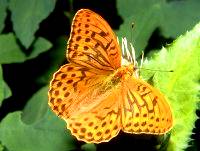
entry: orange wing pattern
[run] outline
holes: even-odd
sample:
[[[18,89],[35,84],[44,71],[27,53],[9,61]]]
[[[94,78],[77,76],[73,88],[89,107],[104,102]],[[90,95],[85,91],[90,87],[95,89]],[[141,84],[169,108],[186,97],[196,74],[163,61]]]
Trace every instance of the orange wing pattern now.
[[[168,103],[166,101],[163,95],[157,90],[147,83],[139,79],[135,79],[131,78],[130,79],[124,82],[124,87],[126,90],[124,96],[123,94],[124,100],[123,98],[122,123],[122,129],[124,132],[140,134],[140,133],[151,134],[163,134],[169,131],[172,127],[173,120],[170,107]]]
[[[73,20],[71,34],[70,38],[68,42],[67,55],[68,60],[73,63],[86,66],[87,67],[92,68],[96,70],[113,70],[119,68],[121,65],[121,59],[120,48],[115,35],[110,27],[107,23],[102,17],[95,13],[87,9],[80,9],[76,14]]]
[[[83,66],[79,66],[72,64],[66,64],[59,69],[54,75],[53,79],[51,82],[51,87],[49,91],[49,104],[55,113],[67,122],[67,127],[71,130],[72,134],[76,136],[79,140],[83,140],[87,142],[99,143],[103,141],[107,141],[117,135],[121,128],[120,125],[120,118],[119,103],[119,99],[118,95],[119,91],[118,87],[113,87],[113,85],[110,85],[110,77],[108,76],[98,74],[93,70]]]
[[[96,71],[86,68],[88,67],[79,66],[72,64],[67,64],[63,66],[54,74],[53,80],[51,82],[49,93],[49,104],[52,108],[57,114],[58,115],[63,118],[70,117],[75,114],[78,114],[81,106],[86,106],[90,103],[91,103],[91,107],[95,103],[88,99],[85,99],[85,97],[90,97],[92,100],[93,95],[97,95],[93,93],[99,93],[95,91],[98,91],[96,87],[99,87],[102,83],[104,79],[101,75],[97,75]]]
[[[81,9],[76,14],[73,20],[71,34],[68,44],[67,53],[67,57],[70,63],[63,66],[55,73],[50,84],[49,97],[49,105],[55,113],[67,122],[67,127],[77,139],[90,143],[96,143],[107,142],[118,134],[120,130],[129,133],[139,134],[143,133],[148,134],[164,134],[170,130],[173,122],[172,115],[170,108],[163,96],[160,92],[147,83],[134,77],[134,69],[133,65],[125,66],[121,66],[121,59],[120,48],[116,38],[110,27],[103,18],[102,18],[97,14],[87,9]]]
[[[70,129],[72,134],[78,139],[84,141],[88,143],[96,143],[107,142],[118,134],[121,129],[121,125],[120,120],[121,119],[120,115],[119,104],[119,100],[117,92],[113,93],[112,93],[103,99],[101,99],[101,103],[97,106],[96,106],[89,111],[78,115],[68,119],[67,121],[67,125],[68,129]],[[92,100],[95,101],[97,100]]]

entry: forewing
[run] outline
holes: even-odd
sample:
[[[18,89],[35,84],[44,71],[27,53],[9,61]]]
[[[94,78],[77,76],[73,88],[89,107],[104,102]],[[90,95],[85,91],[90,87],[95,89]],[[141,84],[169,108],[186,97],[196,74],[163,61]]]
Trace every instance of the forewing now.
[[[135,79],[131,78],[124,83],[125,90],[123,95],[124,99],[123,98],[122,117],[122,123],[123,127],[122,129],[124,132],[141,134],[139,133],[152,134],[163,134],[168,132],[172,127],[173,120],[172,115],[172,113],[169,105],[163,95],[156,89],[147,83],[139,79]]]
[[[66,64],[59,69],[54,75],[53,79],[51,82],[49,93],[49,104],[53,111],[63,119],[67,122],[67,127],[71,130],[72,134],[76,136],[80,140],[84,140],[82,141],[89,142],[98,143],[107,141],[117,135],[120,129],[120,122],[119,101],[118,93],[119,89],[111,85],[108,78],[110,77],[106,73],[100,74],[93,70],[86,67],[80,66],[73,64]]]
[[[117,41],[117,38],[108,24],[103,18],[94,12],[90,10],[86,9],[80,9],[76,14],[73,20],[72,24],[71,35],[68,42],[67,53],[67,57],[69,61],[70,62],[98,70],[113,70],[119,68],[121,65],[121,60],[120,47]]]
[[[106,75],[103,75],[97,74],[95,70],[88,69],[87,67],[79,66],[78,66],[74,64],[67,64],[63,66],[54,74],[54,75],[50,85],[49,96],[49,104],[53,110],[56,114],[63,118],[67,117],[73,114],[75,114],[75,112],[80,106],[83,101],[85,96],[94,90],[96,86],[102,83],[102,78]],[[86,104],[90,102],[87,99],[84,103]]]

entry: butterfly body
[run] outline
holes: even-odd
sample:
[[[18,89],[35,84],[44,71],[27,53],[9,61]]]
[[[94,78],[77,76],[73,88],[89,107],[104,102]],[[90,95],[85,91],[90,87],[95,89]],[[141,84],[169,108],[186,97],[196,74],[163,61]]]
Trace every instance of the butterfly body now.
[[[133,63],[125,64],[122,63],[121,56],[120,47],[115,36],[107,22],[97,14],[87,9],[81,9],[76,14],[73,20],[71,34],[68,42],[67,57],[70,63],[61,67],[54,75],[50,85],[49,96],[49,104],[53,111],[64,120],[67,122],[67,127],[77,139],[90,143],[96,143],[107,142],[118,134],[121,130],[128,133],[141,134],[150,134],[159,135],[167,133],[172,127],[173,120],[170,107],[165,98],[158,90],[138,77],[138,75],[135,67]]]

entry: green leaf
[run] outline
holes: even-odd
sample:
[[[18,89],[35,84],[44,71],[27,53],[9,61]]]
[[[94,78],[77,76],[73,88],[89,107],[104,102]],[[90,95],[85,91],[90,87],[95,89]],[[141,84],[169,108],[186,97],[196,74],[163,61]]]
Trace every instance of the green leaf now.
[[[200,15],[200,8],[199,10],[200,5],[200,1],[198,0],[183,0],[181,1],[174,1],[169,3],[165,3],[165,4],[162,9],[162,16],[161,20],[160,25],[162,32],[165,37],[172,37],[174,38],[184,33],[188,30],[191,30],[195,24],[196,24],[199,22],[200,18],[199,13]]]
[[[181,34],[192,28],[200,19],[200,0],[192,0],[172,1],[168,2],[165,0],[123,0],[125,1],[117,0],[117,5],[120,15],[124,18],[124,22],[121,26],[119,31],[117,32],[118,36],[122,37],[126,36],[129,39],[131,39],[131,30],[133,37],[132,42],[136,50],[136,56],[139,56],[145,48],[148,43],[148,40],[155,29],[159,28],[165,37],[171,37],[176,38],[176,36]],[[131,26],[134,22],[134,28],[132,32]]]
[[[11,113],[7,115],[5,119],[1,122],[0,127],[0,139],[3,145],[4,145],[9,149],[7,150],[20,151],[58,151],[56,150],[62,151],[66,150],[67,151],[75,149],[75,145],[73,142],[73,140],[66,131],[64,123],[63,122],[58,120],[56,116],[52,115],[54,113],[49,112],[45,119],[41,121],[34,124],[28,125],[22,122],[21,119],[21,112],[17,112]]]
[[[47,110],[47,87],[44,87],[33,96],[30,101],[26,106],[23,114],[20,112],[9,113],[2,121],[0,124],[0,141],[8,150],[12,151],[58,151],[65,151],[72,150],[76,149],[75,143],[68,130],[66,130],[66,123],[62,120],[57,117],[49,108]],[[34,119],[27,119],[32,118]],[[46,108],[45,106],[46,103]],[[28,111],[29,108],[29,113]]]
[[[55,6],[56,1],[54,0],[39,0],[41,1],[35,0],[25,0],[27,1],[21,0],[12,0],[11,2],[10,0],[9,8],[11,12],[11,17],[13,24],[14,30],[17,36],[23,45],[27,48],[30,46],[33,41],[35,37],[34,36],[35,32],[38,30],[40,22],[43,20],[49,16],[49,15],[53,10]]]
[[[19,46],[17,45],[15,36],[11,33],[7,34],[4,34],[0,35],[0,64],[5,64],[21,62],[25,61],[26,57],[24,53],[20,50]]]
[[[43,118],[45,115],[47,111],[48,107],[48,96],[47,98],[48,87],[44,87],[39,90],[41,91],[36,92],[30,99],[26,105],[23,111],[22,118],[23,122],[25,122],[27,124],[31,124]]]
[[[9,87],[5,81],[4,82],[3,77],[2,68],[0,64],[0,107],[1,107],[3,100],[11,96],[12,94],[12,93]]]
[[[161,70],[173,70],[174,72],[156,72],[146,70],[142,70],[142,77],[146,79],[153,77],[153,82],[155,87],[159,88],[166,97],[171,107],[174,117],[174,124],[173,128],[171,132],[171,136],[168,148],[169,151],[181,151],[187,147],[192,133],[192,129],[194,128],[196,119],[197,119],[196,113],[197,105],[200,101],[198,96],[200,88],[199,82],[200,76],[200,23],[195,26],[193,30],[187,33],[183,36],[181,36],[168,47],[162,49],[159,53],[155,53],[154,58],[149,61],[146,61],[143,68]]]
[[[52,44],[47,40],[41,37],[38,38],[33,45],[33,48],[31,53],[27,58],[26,56],[21,50],[16,41],[16,40],[15,36],[11,33],[7,34],[4,34],[0,35],[0,63],[2,64],[17,63],[26,61],[28,59],[32,59],[38,56],[39,54],[44,52],[48,50],[52,47]]]
[[[3,151],[4,149],[4,148],[1,144],[0,142],[0,151]]]
[[[4,23],[7,13],[6,14],[7,4],[7,0],[0,0],[0,33],[1,33],[5,25]]]
[[[32,59],[37,57],[39,54],[44,52],[48,50],[52,47],[52,44],[47,40],[41,37],[39,37],[33,45],[33,49],[31,53],[28,58],[28,59]]]

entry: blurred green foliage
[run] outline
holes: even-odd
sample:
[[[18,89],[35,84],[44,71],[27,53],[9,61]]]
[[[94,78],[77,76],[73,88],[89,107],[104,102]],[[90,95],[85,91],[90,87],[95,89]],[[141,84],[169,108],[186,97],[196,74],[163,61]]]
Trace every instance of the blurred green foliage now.
[[[141,74],[143,78],[148,79],[152,77],[154,86],[160,89],[168,98],[174,114],[175,121],[168,147],[168,150],[173,151],[185,150],[189,143],[195,145],[198,140],[191,141],[192,129],[195,127],[197,103],[199,103],[197,96],[199,92],[200,52],[200,24],[196,25],[200,20],[200,0],[127,0],[107,1],[63,0],[55,1],[57,0],[0,0],[0,103],[0,151],[55,151],[78,150],[92,151],[98,149],[99,145],[79,143],[70,133],[66,128],[66,124],[52,113],[47,104],[47,94],[49,82],[53,74],[66,60],[65,55],[66,41],[69,36],[71,20],[76,11],[81,8],[88,8],[94,10],[105,18],[113,18],[117,16],[123,20],[123,24],[113,19],[108,20],[110,24],[120,28],[115,30],[119,38],[126,36],[133,44],[136,50],[137,57],[140,56],[142,51],[149,53],[148,60],[144,64],[144,68],[168,70],[174,69],[174,73],[152,72],[142,70]],[[170,45],[166,45],[173,39],[177,39]],[[193,145],[190,150],[194,150],[199,147]],[[110,17],[107,13],[111,11],[111,7],[113,12]],[[135,27],[131,30],[131,24],[134,22]],[[159,50],[163,46],[167,47]],[[151,50],[157,50],[155,53]],[[184,36],[178,37],[183,34]]]
[[[181,36],[178,38],[170,45],[167,48],[163,48],[158,52],[151,55],[152,58],[144,63],[144,67],[149,69],[168,70],[173,70],[173,72],[164,73],[160,72],[153,73],[147,70],[140,73],[146,79],[153,77],[154,86],[159,88],[163,93],[167,97],[173,112],[174,118],[174,126],[171,132],[171,136],[168,148],[169,151],[173,150],[177,151],[181,151],[187,147],[190,140],[190,136],[194,127],[194,124],[197,119],[196,111],[197,105],[200,101],[198,97],[199,92],[200,64],[200,23],[195,26],[195,28],[183,36]]]
[[[185,31],[192,29],[195,24],[200,20],[199,10],[200,2],[199,0],[170,0],[172,1],[166,0],[118,0],[117,6],[119,13],[124,19],[124,23],[120,26],[120,30],[116,33],[120,36],[125,36],[131,40],[131,36],[130,32],[131,24],[134,23],[134,28],[132,32],[133,36],[132,41],[131,41],[136,49],[136,56],[140,55],[147,45],[150,37],[157,27],[160,29],[160,34],[166,38],[175,38],[181,34],[185,33]]]

